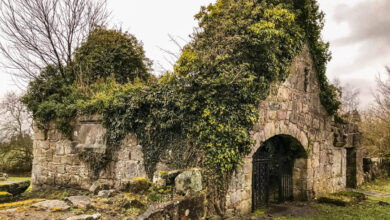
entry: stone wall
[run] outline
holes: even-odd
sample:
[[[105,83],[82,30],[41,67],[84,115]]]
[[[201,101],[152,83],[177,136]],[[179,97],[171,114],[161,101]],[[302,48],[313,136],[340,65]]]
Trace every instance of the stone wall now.
[[[250,213],[252,206],[252,157],[264,142],[277,135],[286,135],[299,141],[306,152],[307,158],[296,159],[293,170],[293,192],[295,199],[312,199],[322,195],[344,189],[347,185],[347,179],[358,184],[362,182],[364,178],[360,156],[360,134],[355,124],[337,125],[320,103],[318,80],[308,48],[305,48],[301,55],[294,60],[290,70],[291,72],[288,78],[285,82],[272,85],[269,97],[259,104],[259,122],[254,126],[252,134],[255,142],[249,155],[245,157],[243,165],[237,169],[232,177],[226,199],[228,214]],[[119,188],[123,181],[130,178],[147,176],[144,168],[142,148],[138,143],[135,135],[129,134],[115,152],[108,166],[98,174],[96,178],[92,178],[93,172],[86,163],[80,160],[79,152],[93,152],[97,154],[102,154],[106,151],[106,147],[104,138],[105,130],[102,126],[98,117],[90,117],[78,118],[72,141],[65,139],[53,126],[46,134],[35,128],[34,145],[34,154],[32,180],[34,190],[49,187],[72,187],[88,189],[93,185],[104,184],[112,188]],[[160,162],[156,169],[167,171],[167,167]],[[347,151],[349,156],[347,160]]]
[[[104,138],[105,130],[100,123],[99,117],[85,117],[78,119],[73,136],[73,142],[65,138],[53,127],[46,134],[39,129],[35,129],[34,134],[34,138],[32,180],[34,190],[50,187],[72,187],[84,189],[88,189],[94,184],[102,184],[112,188],[118,188],[123,180],[135,177],[146,177],[146,174],[143,163],[143,155],[141,147],[138,145],[136,137],[131,133],[127,136],[118,150],[114,154],[111,161],[106,168],[99,173],[97,177],[93,177],[93,172],[86,163],[80,160],[79,153],[85,151],[101,154],[105,153],[106,147]]]
[[[244,164],[235,173],[231,181],[227,196],[227,209],[229,214],[250,213],[252,206],[252,156],[266,140],[277,135],[288,135],[298,140],[306,151],[308,158],[295,161],[293,176],[294,196],[306,199],[312,199],[326,193],[335,192],[346,188],[347,156],[346,158],[347,148],[359,147],[358,131],[356,126],[336,126],[332,117],[330,117],[320,102],[318,81],[309,50],[305,48],[301,55],[294,60],[290,70],[290,75],[285,82],[272,85],[269,97],[259,105],[260,121],[254,126],[253,137],[256,143],[252,148],[251,154],[244,159]],[[361,163],[357,162],[356,167],[361,178]]]

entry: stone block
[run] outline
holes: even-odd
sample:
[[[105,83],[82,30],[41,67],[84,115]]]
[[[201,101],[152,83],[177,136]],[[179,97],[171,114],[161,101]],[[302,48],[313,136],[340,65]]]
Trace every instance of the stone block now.
[[[46,136],[44,131],[39,129],[35,126],[34,125],[33,132],[33,137],[34,141],[43,140],[41,141],[46,140]]]
[[[202,179],[202,174],[200,169],[191,169],[193,170],[188,170],[183,172],[176,177],[175,180],[175,185],[176,193],[184,195],[186,194],[190,194],[202,191],[203,190]]]
[[[65,200],[68,204],[74,206],[72,207],[83,209],[87,209],[91,207],[91,201],[89,197],[85,196],[72,196],[65,198]]]
[[[142,147],[141,145],[137,145],[133,147],[132,148],[130,154],[131,161],[132,160],[139,161],[143,161],[144,156],[142,151]]]
[[[285,111],[278,111],[278,120],[286,120],[287,118],[287,112]]]

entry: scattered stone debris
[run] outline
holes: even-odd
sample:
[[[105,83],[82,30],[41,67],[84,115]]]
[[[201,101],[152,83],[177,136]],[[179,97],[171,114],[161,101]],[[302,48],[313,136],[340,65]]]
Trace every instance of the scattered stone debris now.
[[[0,213],[10,213],[18,211],[17,210],[17,208],[11,208],[13,209],[1,210],[0,209]]]
[[[70,217],[65,220],[96,220],[101,219],[101,214],[99,213],[95,213],[97,214],[89,215],[82,215]]]
[[[58,200],[45,200],[31,205],[32,208],[37,208],[37,209],[45,211],[48,210],[52,212],[61,211],[65,211],[70,209],[70,206],[65,203],[64,201]]]
[[[110,190],[101,190],[103,191],[99,191],[98,196],[99,197],[103,198],[107,198],[111,196],[111,194],[112,194]]]
[[[148,179],[139,177],[135,177],[135,178],[128,179],[124,179],[122,180],[121,189],[122,191],[126,191],[134,193],[146,193],[152,184]]]
[[[109,189],[108,185],[105,184],[98,181],[96,183],[95,181],[89,189],[90,192],[96,194],[100,191],[103,190],[107,190]]]
[[[87,196],[73,196],[65,198],[65,201],[69,204],[76,208],[78,208],[87,209],[91,207],[91,201],[89,197]]]
[[[5,173],[0,173],[0,181],[7,181],[8,179],[8,175]]]

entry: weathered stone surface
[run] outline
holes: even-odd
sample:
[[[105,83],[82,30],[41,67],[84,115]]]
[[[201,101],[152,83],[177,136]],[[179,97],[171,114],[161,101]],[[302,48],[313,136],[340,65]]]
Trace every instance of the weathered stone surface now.
[[[172,171],[156,171],[153,176],[153,182],[158,188],[162,188],[168,185],[174,185],[175,178],[183,171],[179,170],[174,170]]]
[[[97,214],[89,215],[82,215],[70,217],[65,220],[96,220],[101,219],[101,214],[99,213],[95,213]]]
[[[15,196],[20,194],[26,191],[30,185],[30,181],[26,180],[28,181],[4,181],[0,182],[0,192],[8,192]]]
[[[200,169],[192,169],[183,172],[176,177],[175,180],[175,185],[176,193],[181,194],[195,193],[203,190],[202,181],[202,174]]]
[[[150,220],[173,219],[205,219],[206,216],[205,197],[203,194],[199,194],[191,197],[185,197],[184,199],[165,203],[151,206],[142,214],[133,219],[137,220],[142,220],[146,219]]]
[[[70,208],[70,206],[66,203],[64,201],[58,200],[45,200],[31,205],[32,208],[36,208],[40,210],[49,211],[54,211],[52,212],[58,211],[62,211],[69,210]]]
[[[65,201],[70,205],[71,205],[76,208],[87,208],[91,207],[91,201],[89,197],[87,196],[73,196],[65,198]]]
[[[226,199],[227,211],[234,214],[247,213],[251,211],[252,201],[252,157],[265,141],[277,135],[288,135],[298,140],[308,154],[307,158],[296,161],[293,171],[293,191],[294,199],[311,199],[321,196],[322,194],[335,192],[346,188],[347,171],[346,148],[360,148],[359,131],[355,124],[336,125],[334,118],[327,113],[319,98],[320,93],[317,73],[315,70],[309,49],[306,47],[300,55],[295,58],[290,68],[290,73],[286,81],[273,84],[270,89],[270,95],[259,104],[259,121],[253,130],[253,138],[256,144],[252,148],[250,155],[244,159],[244,163],[241,168],[237,169],[230,182]],[[358,175],[358,182],[362,183],[362,163],[357,161],[353,168]]]
[[[39,190],[40,188],[55,187],[75,187],[93,191],[95,193],[104,189],[115,188],[120,189],[122,179],[130,179],[136,177],[147,177],[143,161],[142,147],[139,145],[135,135],[131,134],[127,135],[122,144],[114,153],[112,157],[112,162],[95,177],[91,180],[93,172],[88,164],[80,160],[79,153],[84,152],[104,153],[106,148],[104,137],[105,129],[101,126],[99,116],[81,117],[75,126],[73,141],[70,141],[58,134],[54,127],[50,128],[48,134],[49,139],[38,139],[34,140],[33,154],[34,154],[32,173],[33,190]],[[101,184],[105,185],[102,189]]]
[[[139,177],[134,177],[136,178],[127,179],[122,179],[121,190],[124,191],[136,193],[142,193],[147,192],[151,185],[151,183],[148,179]]]
[[[99,191],[98,196],[98,197],[107,198],[111,196],[111,191],[109,190],[101,190],[103,191]]]
[[[0,210],[0,213],[12,213],[17,211],[17,208],[11,208],[13,209]]]

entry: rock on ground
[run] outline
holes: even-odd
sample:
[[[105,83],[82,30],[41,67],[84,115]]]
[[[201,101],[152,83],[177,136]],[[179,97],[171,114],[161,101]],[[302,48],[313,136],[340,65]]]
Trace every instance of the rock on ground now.
[[[202,177],[201,170],[199,169],[193,169],[185,171],[184,172],[178,175],[175,179],[175,183],[176,193],[185,195],[186,194],[190,192],[190,193],[194,193],[202,191],[203,187],[202,186]]]
[[[65,220],[94,220],[101,219],[101,214],[99,213],[95,213],[97,214],[89,215],[83,215],[70,217]]]
[[[70,206],[65,203],[64,201],[56,200],[45,200],[31,205],[32,208],[37,208],[42,210],[57,211],[65,211],[70,209]]]
[[[65,201],[69,204],[76,208],[89,208],[91,205],[91,201],[89,197],[85,196],[73,196],[65,198]]]
[[[103,191],[99,191],[98,196],[98,197],[107,198],[111,196],[111,191],[109,190],[101,190]]]
[[[136,178],[127,179],[123,179],[121,185],[121,190],[124,191],[135,193],[142,193],[147,192],[150,186],[151,186],[151,182],[148,179],[139,177],[134,177]]]
[[[8,192],[12,194],[14,196],[18,195],[26,191],[30,185],[30,181],[28,180],[26,181],[4,181],[0,182],[0,192]]]

